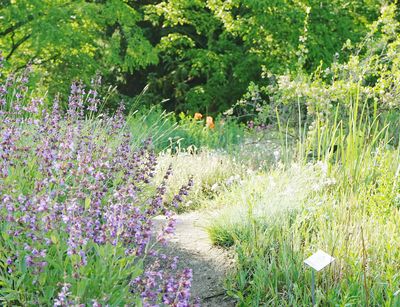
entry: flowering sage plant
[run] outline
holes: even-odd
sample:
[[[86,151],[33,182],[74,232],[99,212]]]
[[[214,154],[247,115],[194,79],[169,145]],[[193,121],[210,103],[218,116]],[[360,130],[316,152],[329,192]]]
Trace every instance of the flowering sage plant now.
[[[175,221],[172,209],[181,203],[193,184],[191,179],[170,202],[166,201],[167,182],[172,174],[171,167],[166,173],[161,183],[156,184],[153,179],[158,158],[152,150],[151,140],[144,140],[141,147],[133,146],[132,137],[125,128],[125,121],[122,107],[112,116],[97,114],[100,99],[96,89],[97,80],[93,82],[93,89],[87,90],[80,82],[72,85],[66,113],[61,111],[60,103],[56,98],[51,107],[45,106],[44,99],[32,98],[28,89],[28,71],[21,75],[9,75],[0,86],[0,276],[0,300],[2,304],[30,306],[152,306],[157,305],[190,306],[191,269],[179,273],[176,269],[176,259],[169,259],[157,251],[156,246],[167,243],[168,236],[174,231]],[[155,230],[153,218],[158,215],[166,216],[165,226],[159,231]]]

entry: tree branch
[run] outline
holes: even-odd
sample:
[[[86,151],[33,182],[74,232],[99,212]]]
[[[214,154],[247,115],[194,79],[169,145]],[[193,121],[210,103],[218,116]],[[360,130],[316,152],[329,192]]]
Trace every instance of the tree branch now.
[[[5,30],[1,32],[0,31],[0,36],[5,36],[13,32],[19,28],[33,20],[33,15],[29,16],[27,20],[18,22],[15,24],[11,26]]]
[[[12,54],[17,50],[20,45],[21,45],[31,37],[31,34],[29,34],[23,37],[15,43],[13,38],[12,36],[13,45],[10,52],[9,53],[5,58],[7,62],[10,58],[11,58]]]
[[[5,36],[13,32],[19,28],[27,24],[36,18],[39,18],[44,16],[46,14],[42,12],[35,15],[29,15],[26,20],[23,20],[18,22],[6,29],[0,32],[0,37],[3,36]],[[59,6],[61,7],[59,8],[66,8],[72,4],[73,4],[73,1],[63,4]]]

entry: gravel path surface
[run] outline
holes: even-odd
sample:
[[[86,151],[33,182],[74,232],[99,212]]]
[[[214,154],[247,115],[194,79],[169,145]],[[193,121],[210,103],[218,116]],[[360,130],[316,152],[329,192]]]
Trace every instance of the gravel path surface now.
[[[223,285],[223,280],[234,262],[227,251],[213,246],[204,227],[204,222],[210,217],[204,212],[197,211],[179,215],[178,214],[176,231],[164,252],[164,253],[170,256],[178,256],[180,260],[178,267],[180,269],[187,267],[191,268],[193,272],[192,294],[193,298],[200,297],[201,306],[222,307],[235,306],[235,301],[231,298],[227,297]],[[156,217],[157,224],[161,223],[166,219],[163,217]]]

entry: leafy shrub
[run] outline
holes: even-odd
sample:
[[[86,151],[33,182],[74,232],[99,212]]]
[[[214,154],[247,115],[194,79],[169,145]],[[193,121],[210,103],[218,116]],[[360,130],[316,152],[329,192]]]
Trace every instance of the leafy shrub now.
[[[135,113],[128,118],[128,126],[131,130],[133,134],[138,135],[142,140],[151,136],[158,152],[168,149],[174,153],[182,151],[188,151],[195,152],[199,150],[213,149],[224,150],[230,152],[236,149],[243,141],[245,137],[245,127],[230,118],[225,118],[221,116],[217,117],[215,121],[215,126],[212,130],[206,126],[205,120],[196,120],[190,115],[180,113],[178,117],[172,113],[167,113],[159,108],[155,107],[149,110],[145,109]]]
[[[233,150],[244,138],[244,130],[242,126],[236,122],[227,118],[220,116],[215,119],[215,127],[208,127],[205,119],[197,120],[190,115],[186,115],[182,112],[179,116],[180,131],[177,131],[176,135],[182,138],[182,147],[193,146],[199,149],[204,147],[212,149],[224,149],[228,151]]]
[[[399,38],[400,24],[397,18],[398,11],[395,4],[384,4],[381,8],[381,16],[369,26],[369,32],[361,42],[354,45],[349,41],[344,45],[342,54],[337,53],[334,61],[327,69],[321,64],[311,75],[300,69],[296,73],[282,74],[264,73],[264,83],[250,84],[248,91],[241,102],[241,108],[249,113],[256,113],[256,120],[268,124],[276,124],[279,120],[276,115],[279,111],[280,121],[294,127],[303,126],[309,126],[312,130],[316,125],[327,126],[329,121],[347,120],[346,115],[357,102],[363,102],[365,109],[359,108],[358,113],[364,112],[365,118],[375,119],[380,114],[380,121],[390,120],[394,123],[399,110],[398,98],[400,93],[399,86],[400,64],[399,49]],[[398,124],[392,126],[392,135],[396,135],[399,128]],[[342,57],[345,51],[350,53],[349,57]]]
[[[175,221],[171,209],[179,205],[193,184],[191,180],[182,187],[169,204],[164,197],[167,191],[167,182],[173,171],[169,167],[158,187],[152,183],[157,160],[149,140],[139,147],[133,146],[132,135],[124,128],[126,124],[121,109],[113,116],[104,115],[99,119],[93,119],[99,100],[93,91],[86,93],[81,85],[73,84],[68,103],[68,111],[65,115],[60,112],[58,100],[54,102],[52,110],[45,108],[42,100],[29,97],[24,79],[15,84],[8,82],[0,86],[1,103],[0,112],[0,230],[0,302],[7,305],[45,305],[66,306],[76,304],[99,306],[146,305],[162,304],[188,307],[190,299],[191,269],[176,273],[176,264],[157,252],[155,245],[159,243],[165,244],[174,229]],[[155,231],[152,218],[160,213],[167,216],[166,222],[161,231]]]

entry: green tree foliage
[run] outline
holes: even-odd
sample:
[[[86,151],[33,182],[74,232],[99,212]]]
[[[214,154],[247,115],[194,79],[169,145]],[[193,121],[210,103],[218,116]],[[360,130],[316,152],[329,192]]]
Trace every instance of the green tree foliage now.
[[[234,0],[230,1],[212,0],[205,1],[185,0],[160,1],[145,7],[145,17],[161,35],[156,42],[160,60],[159,65],[152,69],[148,79],[150,83],[149,96],[154,98],[155,93],[158,100],[165,98],[172,99],[165,104],[171,110],[198,110],[204,112],[213,112],[225,110],[242,96],[250,81],[261,81],[261,66],[266,72],[281,73],[298,69],[300,56],[303,51],[304,59],[300,62],[301,69],[313,70],[322,61],[328,65],[333,61],[335,52],[339,50],[347,39],[358,41],[366,32],[366,25],[377,17],[378,1],[308,1]]]
[[[268,78],[257,84],[251,83],[246,94],[235,106],[236,113],[255,121],[255,124],[276,124],[282,129],[281,123],[285,123],[289,126],[298,128],[305,127],[309,137],[321,137],[320,131],[333,123],[340,124],[342,129],[350,129],[353,124],[348,121],[351,116],[365,123],[369,120],[385,123],[390,123],[387,133],[391,145],[399,143],[400,127],[399,115],[400,105],[400,22],[398,18],[399,9],[396,4],[386,4],[381,7],[379,18],[368,26],[368,33],[358,44],[352,44],[349,39],[343,48],[348,54],[347,59],[341,60],[342,55],[338,55],[337,59],[326,68],[322,64],[311,73],[301,70],[294,73],[276,74],[267,74]],[[296,137],[302,137],[305,132],[295,129],[291,134]]]
[[[3,51],[10,70],[18,70],[30,64],[36,65],[43,83],[57,85],[57,89],[68,86],[73,79],[82,79],[87,82],[97,72],[107,76],[112,75],[114,79],[121,77],[123,73],[142,68],[151,63],[157,62],[156,52],[151,44],[143,35],[143,31],[138,24],[142,19],[142,15],[124,1],[117,0],[99,1],[33,0],[0,1],[0,47]]]
[[[172,109],[185,111],[189,109],[213,113],[223,111],[227,105],[235,102],[244,92],[249,81],[259,76],[261,63],[256,55],[248,53],[241,39],[237,38],[228,31],[218,17],[214,15],[206,1],[171,0],[173,1],[163,1],[155,5],[146,7],[146,17],[156,29],[161,28],[162,36],[157,44],[157,48],[159,52],[160,62],[154,74],[150,75],[149,79],[151,86],[150,90],[160,95],[164,98],[173,98],[167,105]]]
[[[312,72],[322,60],[327,66],[334,60],[334,55],[348,39],[358,41],[367,31],[367,25],[377,18],[379,0],[325,0],[321,1],[313,0],[206,0],[108,0],[75,1],[59,0],[0,0],[0,46],[9,62],[9,70],[21,69],[30,62],[40,68],[40,81],[46,86],[54,83],[63,84],[65,89],[73,78],[87,81],[97,72],[105,76],[107,81],[117,85],[121,94],[132,97],[141,93],[146,86],[147,90],[141,101],[147,104],[163,101],[167,109],[177,111],[198,111],[206,113],[215,113],[225,110],[243,96],[250,82],[262,82],[261,71],[280,74],[301,69]]]
[[[259,88],[259,91],[267,95],[279,104],[291,105],[297,108],[298,103],[307,107],[307,114],[312,117],[326,117],[333,116],[337,107],[349,108],[355,99],[366,103],[374,117],[380,113],[400,108],[399,100],[400,96],[400,35],[400,23],[397,19],[398,10],[395,4],[381,6],[381,16],[370,25],[368,33],[360,43],[352,44],[349,40],[344,47],[350,54],[346,61],[336,61],[325,69],[321,66],[311,74],[302,72],[291,75],[281,75],[276,77],[277,82],[273,85]]]

